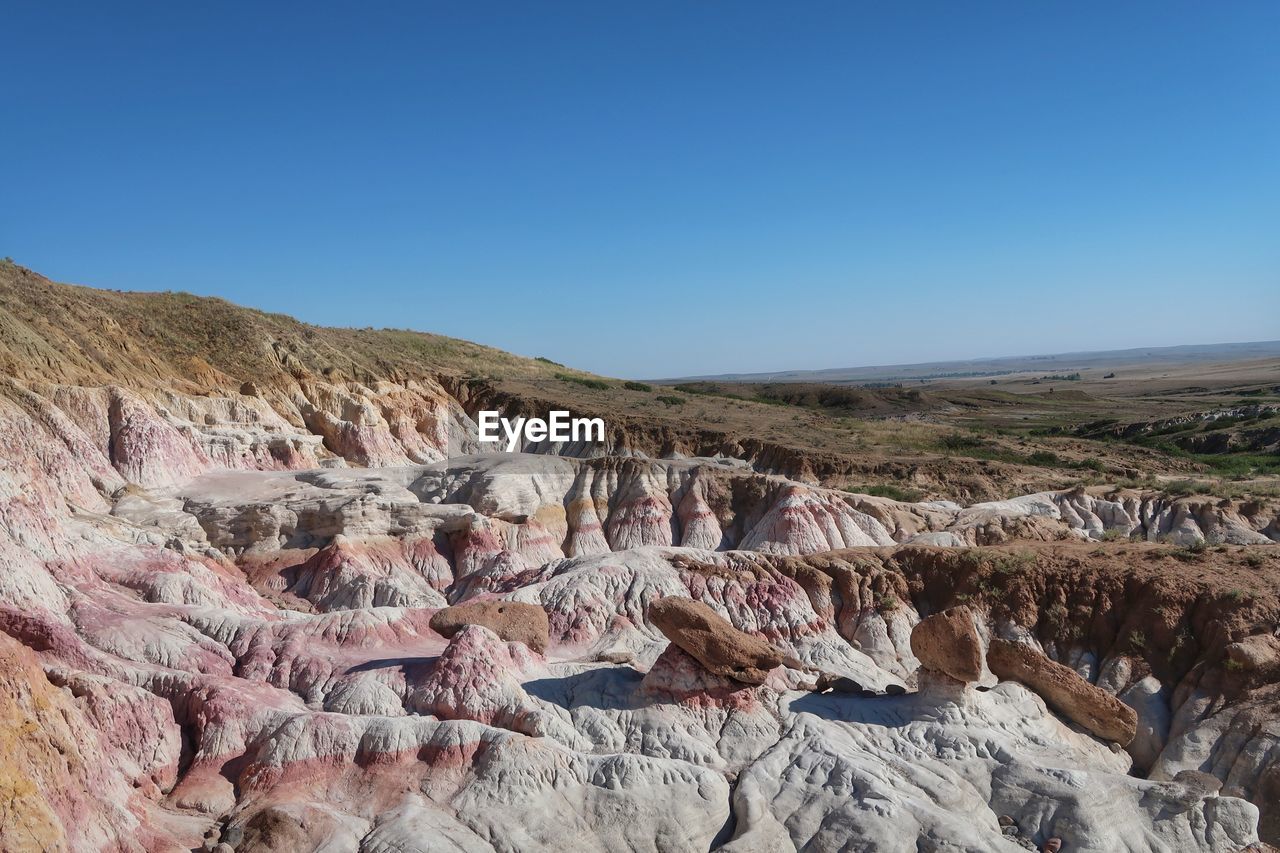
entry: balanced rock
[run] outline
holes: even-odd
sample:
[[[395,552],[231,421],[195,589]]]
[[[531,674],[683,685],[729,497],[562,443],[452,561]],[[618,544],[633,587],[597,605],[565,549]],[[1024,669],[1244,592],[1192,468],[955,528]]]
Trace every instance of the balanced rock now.
[[[1019,681],[1039,694],[1051,708],[1104,740],[1114,741],[1123,746],[1131,742],[1136,735],[1137,713],[1117,698],[1087,681],[1070,668],[1050,660],[1028,645],[993,638],[987,653],[987,663],[993,673],[1002,679]]]
[[[983,674],[982,644],[974,623],[972,611],[966,606],[961,605],[923,619],[913,629],[911,635],[911,650],[925,668],[943,673],[958,681],[977,682]]]
[[[696,660],[711,673],[749,684],[762,684],[770,671],[783,663],[784,653],[760,638],[738,630],[706,604],[686,598],[668,596],[655,601],[649,606],[648,619],[673,643]]]
[[[549,622],[545,611],[537,605],[527,603],[497,600],[467,602],[441,609],[431,616],[430,629],[450,639],[466,625],[479,625],[489,629],[505,642],[521,642],[536,652],[545,653],[549,640]]]

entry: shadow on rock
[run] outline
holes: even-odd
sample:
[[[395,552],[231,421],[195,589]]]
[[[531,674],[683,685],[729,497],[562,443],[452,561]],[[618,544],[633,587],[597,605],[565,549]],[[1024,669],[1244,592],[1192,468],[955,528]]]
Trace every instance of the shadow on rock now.
[[[636,707],[638,703],[636,697],[644,675],[628,667],[619,666],[587,670],[571,675],[554,678],[544,678],[527,681],[522,685],[527,694],[569,710],[578,707],[590,707],[605,710],[618,710]]]

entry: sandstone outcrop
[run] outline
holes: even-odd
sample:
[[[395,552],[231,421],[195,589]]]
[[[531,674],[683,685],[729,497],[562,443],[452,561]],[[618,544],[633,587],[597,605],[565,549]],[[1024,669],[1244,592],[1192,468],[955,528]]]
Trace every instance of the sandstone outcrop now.
[[[1059,840],[1063,850],[1235,852],[1280,836],[1280,695],[1277,690],[1275,511],[1264,506],[1101,487],[1047,492],[972,505],[903,502],[818,486],[821,461],[767,442],[618,428],[603,446],[539,443],[534,454],[477,454],[475,407],[541,408],[543,401],[498,396],[481,381],[424,370],[398,332],[336,333],[344,346],[322,344],[302,326],[221,306],[201,345],[222,351],[175,355],[131,342],[141,331],[111,309],[133,297],[99,292],[88,307],[51,284],[38,307],[5,304],[0,319],[0,725],[0,848],[140,851],[211,849],[702,851],[840,850],[854,837],[868,849],[989,853]],[[1007,680],[981,691],[957,684],[982,672],[980,633],[1023,641],[987,657]],[[55,316],[85,332],[85,345],[52,346]],[[1116,743],[1131,735],[1128,755],[1063,724],[1071,720]],[[170,322],[157,295],[145,323]]]
[[[522,643],[535,652],[545,653],[549,642],[549,624],[546,612],[538,605],[512,601],[472,601],[444,608],[432,615],[430,622],[431,629],[449,639],[467,625],[477,625],[488,629],[504,641]]]
[[[924,667],[943,673],[958,681],[973,682],[980,680],[983,674],[983,646],[974,622],[974,614],[968,607],[961,605],[922,619],[911,632],[911,650]]]
[[[771,670],[783,664],[784,654],[767,642],[737,629],[710,607],[700,602],[672,596],[659,599],[649,605],[648,619],[673,643],[696,660],[711,673],[749,684],[763,684]]]
[[[1091,684],[1068,667],[1050,660],[1028,645],[994,638],[987,649],[987,664],[998,678],[1019,681],[1034,690],[1054,709],[1099,737],[1125,746],[1133,740],[1137,729],[1137,717],[1135,711],[1112,695]]]

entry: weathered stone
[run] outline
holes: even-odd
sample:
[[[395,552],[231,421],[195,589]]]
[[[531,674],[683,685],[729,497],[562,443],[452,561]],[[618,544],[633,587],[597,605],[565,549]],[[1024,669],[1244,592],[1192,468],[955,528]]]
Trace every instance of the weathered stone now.
[[[973,682],[980,680],[983,671],[982,644],[974,623],[973,614],[968,607],[961,605],[923,619],[913,629],[911,635],[911,650],[924,667],[943,673],[958,681]]]
[[[669,596],[653,602],[649,607],[648,618],[670,640],[700,663],[710,672],[750,684],[762,684],[770,671],[783,663],[784,653],[764,640],[736,629],[708,605],[686,598]]]
[[[1199,798],[1215,795],[1222,787],[1222,781],[1212,774],[1196,770],[1189,769],[1180,771],[1173,777],[1173,782],[1184,785]]]
[[[430,628],[449,639],[466,625],[480,625],[494,632],[501,639],[508,642],[521,642],[537,653],[545,653],[549,640],[549,623],[545,611],[537,605],[511,601],[490,600],[469,602],[445,608],[435,613],[430,620]]]
[[[1256,634],[1241,641],[1229,644],[1225,649],[1228,660],[1235,668],[1248,672],[1265,672],[1280,668],[1280,638],[1265,634]]]
[[[1132,741],[1136,733],[1137,713],[1114,696],[1091,684],[1069,668],[1050,660],[1030,646],[993,638],[987,653],[987,661],[991,670],[1001,679],[1019,681],[1039,694],[1050,707],[1102,739],[1115,741],[1123,746]]]

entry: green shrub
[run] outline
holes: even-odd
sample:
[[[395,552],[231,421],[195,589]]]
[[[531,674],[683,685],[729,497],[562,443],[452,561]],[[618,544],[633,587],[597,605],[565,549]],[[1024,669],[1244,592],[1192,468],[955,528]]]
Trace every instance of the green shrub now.
[[[1053,467],[1059,465],[1061,462],[1060,458],[1054,453],[1042,450],[1034,452],[1027,457],[1027,461],[1029,464],[1041,467]]]
[[[1177,497],[1188,496],[1194,494],[1209,494],[1212,490],[1208,484],[1189,480],[1180,480],[1168,484],[1164,489],[1170,496]]]
[[[873,597],[876,608],[880,613],[885,614],[897,609],[900,603],[896,595],[892,592],[874,593]]]
[[[683,405],[687,402],[686,398],[674,395],[659,395],[656,400],[668,406],[676,406]]]
[[[1175,549],[1172,553],[1173,557],[1183,562],[1193,562],[1197,560],[1204,554],[1207,549],[1207,544],[1202,541],[1188,546]]]
[[[975,436],[959,433],[951,433],[940,437],[939,443],[943,449],[950,451],[989,448],[991,443]]]
[[[1020,550],[1012,553],[1001,553],[994,556],[991,562],[993,571],[999,574],[1008,574],[1015,573],[1035,565],[1036,561],[1036,556],[1034,552],[1027,550]]]
[[[864,494],[883,497],[902,502],[913,503],[920,501],[924,494],[917,490],[898,486],[891,484],[876,484],[867,486],[846,488],[846,491],[858,494]]]
[[[623,387],[628,390],[644,392],[650,392],[653,390],[652,386],[645,383],[633,381],[627,381],[623,383]]]
[[[605,390],[611,387],[609,383],[602,380],[562,373],[556,373],[555,378],[561,381],[580,385],[589,388],[599,390]]]

